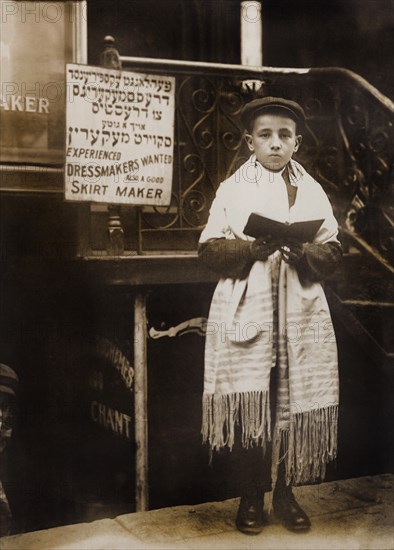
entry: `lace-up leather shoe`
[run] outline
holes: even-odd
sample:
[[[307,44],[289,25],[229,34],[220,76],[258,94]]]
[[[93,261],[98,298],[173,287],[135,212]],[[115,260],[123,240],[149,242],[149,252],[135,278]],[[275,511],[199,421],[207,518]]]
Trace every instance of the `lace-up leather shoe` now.
[[[297,532],[304,532],[310,529],[311,523],[307,515],[297,502],[290,488],[285,491],[282,491],[278,494],[274,494],[273,503],[273,509],[276,516],[287,529]]]
[[[263,528],[263,495],[260,495],[260,497],[256,496],[252,498],[245,496],[241,496],[240,503],[237,514],[236,521],[236,525],[238,530],[246,534],[253,535],[259,534]]]

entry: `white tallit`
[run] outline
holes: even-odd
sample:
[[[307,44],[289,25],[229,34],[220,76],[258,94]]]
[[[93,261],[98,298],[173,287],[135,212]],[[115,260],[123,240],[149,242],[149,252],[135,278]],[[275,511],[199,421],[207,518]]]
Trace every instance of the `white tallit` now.
[[[214,451],[226,446],[231,449],[234,443],[235,425],[240,422],[243,446],[262,445],[273,439],[273,477],[275,481],[278,462],[285,459],[287,481],[301,483],[324,476],[326,463],[336,457],[337,435],[338,388],[337,348],[327,301],[320,283],[301,284],[295,268],[283,262],[278,250],[265,261],[256,261],[245,279],[220,279],[212,300],[207,327],[206,341],[202,430],[203,439]],[[253,156],[220,186],[211,208],[209,220],[200,238],[201,244],[213,238],[251,239],[242,233],[251,211],[284,222],[325,219],[315,238],[315,243],[337,242],[338,227],[327,197],[320,185],[295,161],[290,162],[290,182],[298,187],[296,201],[290,210],[285,182],[280,174],[266,171]],[[271,428],[269,388],[271,369],[278,366],[275,427]]]

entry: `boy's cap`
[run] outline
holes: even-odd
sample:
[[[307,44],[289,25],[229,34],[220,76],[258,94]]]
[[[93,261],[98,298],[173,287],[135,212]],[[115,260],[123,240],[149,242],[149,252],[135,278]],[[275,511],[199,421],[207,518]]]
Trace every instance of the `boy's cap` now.
[[[0,393],[8,393],[14,396],[18,386],[18,377],[15,371],[10,367],[4,364],[0,363]]]
[[[305,113],[302,107],[297,102],[283,98],[267,96],[262,98],[255,99],[245,104],[241,112],[241,118],[243,125],[247,128],[252,120],[254,120],[262,111],[267,110],[280,109],[290,117],[302,126],[305,124]]]

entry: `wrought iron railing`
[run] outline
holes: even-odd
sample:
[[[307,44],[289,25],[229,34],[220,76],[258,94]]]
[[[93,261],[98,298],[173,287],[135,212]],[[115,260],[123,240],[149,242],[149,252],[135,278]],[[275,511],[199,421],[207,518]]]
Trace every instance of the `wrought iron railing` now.
[[[393,258],[393,212],[391,203],[394,157],[394,104],[359,76],[347,70],[339,68],[297,69],[263,68],[248,68],[243,66],[121,57],[123,69],[176,76],[176,107],[174,169],[172,201],[169,207],[137,209],[122,207],[121,217],[135,234],[126,236],[126,249],[143,252],[179,250],[195,250],[198,236],[207,220],[210,206],[219,182],[235,170],[248,156],[239,114],[245,101],[256,95],[276,95],[296,100],[304,106],[307,118],[307,129],[297,158],[324,187],[330,198],[344,234],[370,249],[386,264]]]

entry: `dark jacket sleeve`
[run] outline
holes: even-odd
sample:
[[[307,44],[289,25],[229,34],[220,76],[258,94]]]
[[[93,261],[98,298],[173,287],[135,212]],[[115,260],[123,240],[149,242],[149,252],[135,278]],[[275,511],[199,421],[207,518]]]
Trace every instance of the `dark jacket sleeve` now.
[[[318,244],[308,243],[304,245],[304,254],[296,266],[301,282],[316,282],[321,281],[332,275],[337,268],[342,258],[342,250],[340,245],[336,242],[328,242],[323,244]]]
[[[241,279],[247,277],[255,259],[252,252],[252,242],[239,239],[212,239],[199,245],[198,250],[198,254],[201,261],[208,267],[222,277],[240,278]],[[342,257],[342,250],[340,245],[334,241],[322,244],[304,244],[304,254],[296,266],[301,282],[316,282],[321,281],[333,274],[340,262]]]
[[[219,239],[212,239],[199,245],[198,250],[199,257],[205,265],[217,273],[222,277],[240,278],[241,279],[247,276],[254,262],[251,251],[251,242],[240,239],[230,239],[221,238]]]

